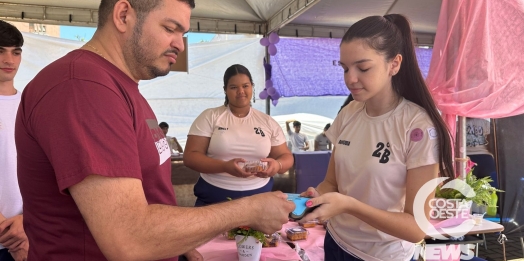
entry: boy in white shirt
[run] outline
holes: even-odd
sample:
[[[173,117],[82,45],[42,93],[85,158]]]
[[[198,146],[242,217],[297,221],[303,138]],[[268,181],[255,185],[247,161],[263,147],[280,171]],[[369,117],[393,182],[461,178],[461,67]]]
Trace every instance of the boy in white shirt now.
[[[175,149],[177,151],[180,153],[183,153],[183,149],[175,137],[173,137],[167,136],[168,130],[169,130],[169,126],[166,122],[162,122],[158,124],[160,125],[159,126],[163,132],[166,137],[170,149],[170,153],[173,154]]]
[[[24,41],[22,35],[16,27],[4,21],[0,20],[0,200],[0,261],[17,260],[26,260],[29,243],[23,228],[22,205],[22,199],[18,185],[17,172],[17,157],[14,133],[16,116],[21,97],[21,93],[14,88],[14,78],[18,70],[21,60],[22,46]]]
[[[287,121],[286,122],[286,128],[291,144],[291,150],[292,152],[301,151],[305,151],[309,150],[309,145],[306,134],[300,133],[301,128],[301,124],[299,121],[293,120],[289,120]],[[290,130],[289,123],[293,122],[294,133],[291,129]]]

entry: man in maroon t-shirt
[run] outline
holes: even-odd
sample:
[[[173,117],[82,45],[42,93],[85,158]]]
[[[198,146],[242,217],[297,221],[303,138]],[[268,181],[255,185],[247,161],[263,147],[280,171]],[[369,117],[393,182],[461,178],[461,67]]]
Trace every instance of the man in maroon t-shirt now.
[[[177,208],[171,183],[170,154],[166,138],[159,127],[155,115],[138,90],[138,81],[166,75],[180,52],[184,50],[183,35],[189,28],[191,10],[194,6],[194,0],[102,0],[99,10],[99,26],[92,40],[79,50],[73,51],[43,69],[25,88],[16,121],[16,142],[18,153],[18,171],[20,188],[24,203],[24,225],[30,244],[28,260],[176,260],[176,256],[183,254],[191,260],[201,260],[202,256],[194,249],[221,233],[237,226],[250,226],[267,233],[279,230],[294,206],[282,192],[267,193],[207,207],[193,208]]]

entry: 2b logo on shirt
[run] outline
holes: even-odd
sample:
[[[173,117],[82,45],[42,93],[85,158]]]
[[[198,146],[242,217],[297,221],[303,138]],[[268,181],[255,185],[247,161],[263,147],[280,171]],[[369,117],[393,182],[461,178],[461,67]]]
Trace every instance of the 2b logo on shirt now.
[[[255,127],[254,129],[256,134],[261,135],[263,137],[265,137],[265,135],[263,131],[262,132],[262,128],[258,127]]]
[[[379,142],[376,146],[377,149],[373,152],[372,156],[380,158],[379,163],[385,164],[386,163],[389,161],[389,157],[391,154],[390,149],[389,151],[390,146],[389,141],[385,146],[383,142]],[[388,147],[386,148],[384,150],[384,147]]]

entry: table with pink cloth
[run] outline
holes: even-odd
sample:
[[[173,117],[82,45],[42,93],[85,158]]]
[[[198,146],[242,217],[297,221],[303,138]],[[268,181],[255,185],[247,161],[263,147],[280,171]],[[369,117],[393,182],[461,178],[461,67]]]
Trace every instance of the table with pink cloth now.
[[[238,260],[236,244],[234,240],[229,240],[221,234],[209,242],[196,249],[203,255],[205,261],[227,261]],[[320,224],[312,228],[307,228],[309,234],[307,240],[292,241],[294,244],[298,244],[300,248],[305,250],[308,256],[311,261],[324,261],[324,249],[323,251],[324,238],[326,231]],[[300,257],[289,245],[284,242],[280,242],[278,247],[273,247],[263,248],[262,251],[260,261],[301,261]],[[299,225],[295,222],[289,222],[283,226],[281,233],[283,240],[287,240],[285,232],[285,229]]]

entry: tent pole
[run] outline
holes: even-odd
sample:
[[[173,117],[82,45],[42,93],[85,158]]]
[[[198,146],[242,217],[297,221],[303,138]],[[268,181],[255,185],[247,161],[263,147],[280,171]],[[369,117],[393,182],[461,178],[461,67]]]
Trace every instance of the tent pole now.
[[[466,151],[466,117],[462,116],[458,116],[457,129],[456,146],[457,144],[455,153],[457,158],[456,163],[456,171],[457,171],[456,175],[462,179],[465,179],[466,175],[465,170],[467,161],[463,160],[467,158]]]
[[[270,108],[271,100],[269,96],[266,99],[266,114],[269,115],[270,115]],[[271,63],[270,55],[268,51],[268,47],[265,47],[265,52],[266,60],[268,64],[272,64]],[[268,80],[270,79],[266,79],[264,80]],[[272,79],[272,76],[271,77]],[[265,84],[265,81],[264,82]]]

